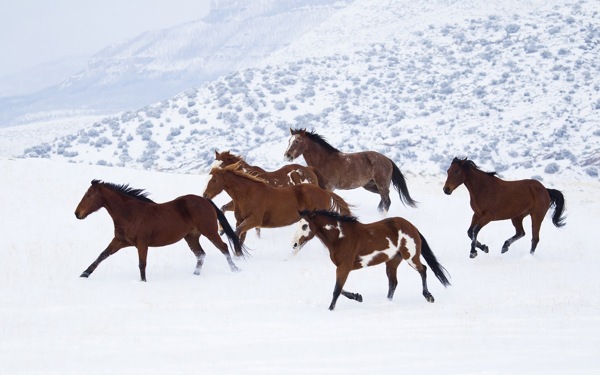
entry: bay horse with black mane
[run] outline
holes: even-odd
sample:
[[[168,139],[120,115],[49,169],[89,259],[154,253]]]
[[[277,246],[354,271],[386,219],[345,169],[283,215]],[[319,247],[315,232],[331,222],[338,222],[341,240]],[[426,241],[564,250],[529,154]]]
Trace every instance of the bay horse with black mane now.
[[[470,205],[474,212],[468,232],[471,243],[470,258],[477,257],[477,247],[487,254],[489,250],[487,246],[478,242],[477,237],[480,230],[491,221],[506,220],[510,219],[516,231],[515,235],[505,241],[501,253],[506,253],[512,243],[526,235],[523,227],[523,219],[530,215],[532,224],[532,239],[530,252],[533,256],[539,241],[539,234],[542,222],[549,208],[554,207],[552,222],[557,228],[565,225],[564,219],[565,200],[563,194],[558,190],[545,188],[539,181],[531,179],[512,181],[506,181],[497,177],[495,172],[485,172],[479,169],[473,160],[454,158],[447,172],[447,179],[443,188],[444,193],[449,195],[463,183],[466,187],[470,196]]]
[[[246,251],[223,214],[212,201],[195,195],[185,195],[165,203],[155,203],[147,197],[148,193],[141,189],[135,189],[126,185],[120,185],[94,180],[75,210],[76,219],[84,219],[104,206],[114,222],[114,237],[107,247],[99,256],[80,276],[87,278],[103,260],[125,247],[135,246],[138,252],[141,281],[147,281],[145,273],[148,247],[160,247],[172,244],[184,238],[198,260],[194,274],[199,275],[206,255],[199,242],[201,235],[205,235],[225,256],[232,271],[239,271],[231,257],[227,246],[220,238],[217,228],[217,221],[221,224],[236,255],[243,256]]]
[[[327,247],[330,253],[330,257],[336,268],[336,279],[332,300],[328,310],[334,310],[339,294],[362,303],[362,296],[357,293],[346,292],[343,288],[348,276],[351,271],[378,264],[385,263],[388,280],[388,290],[387,299],[392,300],[397,284],[397,269],[402,260],[406,260],[410,266],[419,272],[422,281],[423,295],[427,301],[433,303],[434,298],[428,289],[426,279],[426,266],[421,263],[420,256],[422,255],[434,274],[445,287],[449,285],[447,270],[440,264],[423,236],[414,225],[400,217],[387,218],[376,222],[365,224],[359,222],[356,217],[325,211],[302,211],[298,229],[295,236],[294,249],[298,250],[308,241],[315,236]]]
[[[332,210],[341,212],[345,214],[350,214],[349,206],[343,199],[334,193],[312,184],[301,184],[276,188],[270,185],[263,179],[244,171],[241,164],[235,164],[222,168],[214,168],[210,171],[211,176],[203,196],[210,199],[225,190],[234,201],[234,213],[236,220],[236,232],[243,243],[247,231],[253,228],[274,228],[286,226],[296,223],[300,218],[297,211],[308,210]]]
[[[325,183],[324,178],[319,171],[315,168],[298,164],[288,164],[274,171],[267,171],[257,166],[249,165],[243,158],[228,151],[220,152],[215,151],[215,162],[212,167],[221,168],[238,163],[243,170],[264,180],[270,185],[274,187],[281,187],[295,185],[302,183],[306,183],[313,184],[325,189]],[[222,211],[233,211],[234,202],[232,201],[220,207]]]
[[[288,161],[292,161],[301,155],[303,155],[307,165],[317,168],[326,179],[326,188],[330,190],[339,189],[346,190],[362,187],[366,190],[381,195],[381,200],[378,206],[379,211],[387,212],[391,204],[389,194],[391,182],[399,193],[401,202],[415,208],[417,202],[412,199],[407,188],[405,177],[395,163],[387,157],[375,151],[368,151],[353,153],[345,153],[340,151],[327,142],[324,138],[314,132],[310,132],[305,129],[290,129],[291,135],[288,147],[283,155]]]

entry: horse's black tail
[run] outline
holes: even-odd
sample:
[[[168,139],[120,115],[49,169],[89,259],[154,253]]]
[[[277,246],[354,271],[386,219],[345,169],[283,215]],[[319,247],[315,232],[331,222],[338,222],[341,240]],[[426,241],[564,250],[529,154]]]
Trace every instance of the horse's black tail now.
[[[234,249],[236,256],[244,256],[249,255],[246,247],[242,243],[240,239],[230,225],[225,216],[223,212],[216,206],[212,200],[207,199],[211,204],[214,208],[217,215],[218,220],[222,227],[224,232],[228,239],[230,246]]]
[[[451,285],[448,279],[449,275],[446,269],[438,262],[436,257],[433,253],[426,240],[423,235],[419,232],[422,244],[421,247],[421,254],[435,275],[444,287]]]
[[[563,227],[566,223],[564,222],[566,218],[563,214],[565,207],[565,201],[564,196],[559,190],[553,189],[547,189],[551,200],[550,207],[554,207],[554,212],[552,218],[553,224],[557,227]]]
[[[400,199],[403,204],[408,205],[412,207],[417,207],[417,202],[412,199],[410,195],[407,187],[405,178],[396,164],[390,159],[389,159],[393,166],[392,181],[395,188],[399,193]]]

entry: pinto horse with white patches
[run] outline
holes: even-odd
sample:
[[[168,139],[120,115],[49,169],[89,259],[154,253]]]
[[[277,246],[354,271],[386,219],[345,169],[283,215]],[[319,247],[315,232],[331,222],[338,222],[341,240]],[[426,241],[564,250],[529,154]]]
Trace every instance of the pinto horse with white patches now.
[[[389,218],[372,223],[364,224],[359,222],[356,217],[341,215],[337,213],[328,211],[302,211],[298,230],[295,236],[293,248],[296,252],[308,241],[316,235],[328,249],[332,261],[336,266],[336,281],[329,310],[334,310],[339,294],[362,303],[362,296],[357,293],[348,292],[342,289],[351,271],[380,264],[385,262],[389,286],[387,297],[391,301],[397,285],[397,268],[402,260],[406,260],[411,267],[418,271],[422,279],[423,295],[428,302],[434,302],[434,298],[427,288],[426,277],[426,266],[421,263],[421,254],[440,282],[445,286],[450,285],[447,272],[437,260],[425,239],[415,226],[403,218],[397,217]]]

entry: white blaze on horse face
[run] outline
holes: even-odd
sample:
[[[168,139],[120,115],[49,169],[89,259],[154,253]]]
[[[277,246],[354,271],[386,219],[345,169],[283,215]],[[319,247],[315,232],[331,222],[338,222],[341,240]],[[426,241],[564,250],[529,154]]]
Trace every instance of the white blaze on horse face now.
[[[295,140],[297,140],[299,137],[299,135],[297,134],[291,137],[288,143],[288,147],[286,150],[284,155],[286,155],[286,159],[290,160],[290,161],[294,159],[292,158],[287,156],[291,147]]]
[[[303,247],[305,243],[300,243],[300,241],[303,237],[308,238],[311,232],[310,227],[308,223],[305,219],[301,219],[298,223],[298,227],[295,233],[293,238],[292,247],[294,248],[293,255],[297,254],[298,251]]]
[[[407,261],[412,268],[416,267],[413,261],[412,262],[412,258],[416,253],[416,244],[412,237],[411,237],[399,230],[398,235],[398,243],[394,244],[390,238],[386,238],[388,241],[388,248],[380,250],[375,250],[371,253],[367,255],[360,257],[360,263],[363,268],[369,266],[371,262],[374,258],[380,254],[384,254],[390,259],[398,254],[400,250],[400,246],[402,242],[402,239],[405,239],[406,243],[405,245],[409,254]]]

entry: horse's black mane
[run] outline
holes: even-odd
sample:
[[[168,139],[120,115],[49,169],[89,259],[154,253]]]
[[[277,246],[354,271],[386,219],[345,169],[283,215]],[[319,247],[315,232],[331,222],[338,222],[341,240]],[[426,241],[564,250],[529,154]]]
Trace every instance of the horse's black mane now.
[[[96,179],[91,182],[92,185],[101,184],[109,188],[114,191],[125,194],[130,197],[138,199],[145,202],[153,203],[155,202],[147,197],[150,194],[143,189],[136,189],[131,187],[127,184],[122,184],[120,185],[112,183],[106,182]]]
[[[458,157],[455,157],[452,162],[452,164],[458,163],[462,168],[467,168],[482,172],[490,176],[497,176],[497,173],[494,171],[490,172],[482,171],[472,160],[468,160],[468,158],[459,159]]]
[[[299,212],[300,217],[307,216],[325,216],[339,221],[346,222],[357,222],[358,218],[354,216],[347,215],[343,215],[339,213],[334,211],[322,210],[309,211],[308,209],[303,211]]]
[[[318,144],[327,150],[327,151],[339,153],[340,151],[336,148],[329,144],[325,138],[318,134],[313,131],[308,131],[305,129],[292,129],[291,132],[292,135],[299,134],[304,134],[312,141]]]

